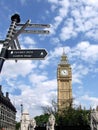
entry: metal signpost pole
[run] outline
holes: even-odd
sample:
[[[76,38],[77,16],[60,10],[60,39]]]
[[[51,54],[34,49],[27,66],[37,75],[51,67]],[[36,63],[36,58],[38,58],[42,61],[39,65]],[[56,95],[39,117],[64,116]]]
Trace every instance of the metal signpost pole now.
[[[32,30],[31,29],[29,30],[28,28],[48,28],[51,26],[47,24],[30,24],[30,20],[29,20],[24,24],[19,24],[20,20],[20,16],[18,14],[14,14],[11,18],[12,23],[11,24],[5,40],[0,40],[0,44],[3,44],[3,46],[1,50],[0,57],[0,72],[1,72],[3,65],[4,61],[7,60],[11,60],[9,59],[17,61],[18,60],[24,60],[22,59],[27,60],[31,59],[34,60],[41,60],[45,58],[47,54],[47,51],[44,49],[21,49],[18,39],[18,37],[21,33],[34,34],[49,34],[49,31],[47,30],[36,30],[38,29]],[[9,48],[10,46],[10,50]]]
[[[14,35],[16,27],[16,24],[20,22],[20,16],[17,14],[13,15],[11,18],[12,22],[9,29],[8,33],[4,42],[3,43],[3,47],[1,51],[0,60],[0,72],[1,72],[4,61],[5,61],[7,50],[9,47],[10,46],[9,43],[11,39]]]

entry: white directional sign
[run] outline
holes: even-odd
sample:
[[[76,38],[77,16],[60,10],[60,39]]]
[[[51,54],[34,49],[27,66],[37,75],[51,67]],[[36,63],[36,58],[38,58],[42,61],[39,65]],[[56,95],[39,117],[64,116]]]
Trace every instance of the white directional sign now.
[[[29,27],[32,28],[30,27],[37,28],[50,28],[50,25],[48,24],[28,24],[27,28],[28,27]],[[25,24],[17,24],[17,26],[23,26]]]
[[[49,31],[47,30],[24,30],[20,33],[24,33],[35,34],[49,34]]]
[[[7,50],[6,59],[10,60],[8,59],[17,60],[15,59],[20,60],[28,60],[32,59],[37,60],[39,59],[40,60],[44,59],[47,55],[47,51],[44,49],[24,49],[20,50]]]

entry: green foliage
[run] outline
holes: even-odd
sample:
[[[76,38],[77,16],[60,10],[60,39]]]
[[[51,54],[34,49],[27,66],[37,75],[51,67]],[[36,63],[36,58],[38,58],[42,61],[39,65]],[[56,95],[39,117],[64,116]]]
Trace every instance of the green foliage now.
[[[20,122],[17,122],[16,125],[16,130],[19,130],[20,126]]]
[[[44,114],[44,115],[37,116],[35,117],[36,123],[38,126],[42,126],[46,124],[48,120],[49,116],[48,114]]]
[[[78,107],[76,110],[76,108],[68,107],[70,108],[66,108],[61,112],[55,114],[56,121],[56,125],[59,125],[62,126],[60,125],[65,126],[85,126],[90,124],[90,110],[88,110],[82,109]],[[37,122],[37,125],[40,126],[41,126],[47,122],[49,117],[49,114],[43,114],[45,115],[41,115],[36,117],[35,118]]]
[[[89,125],[90,122],[89,118],[90,120],[90,110],[77,109],[71,108],[66,108],[61,114],[57,114],[56,119],[57,124],[59,125],[63,125],[64,127],[64,125],[71,126],[76,126],[77,125],[78,126]]]

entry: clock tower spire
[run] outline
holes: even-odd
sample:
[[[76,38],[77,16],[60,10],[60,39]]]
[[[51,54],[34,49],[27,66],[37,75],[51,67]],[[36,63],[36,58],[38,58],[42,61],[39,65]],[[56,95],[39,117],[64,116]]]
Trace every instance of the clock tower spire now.
[[[63,53],[61,57],[60,63],[58,64],[57,73],[57,77],[58,91],[58,110],[61,110],[65,108],[70,106],[72,103],[72,76],[71,67],[68,61],[67,54],[66,56],[65,52],[63,48]]]

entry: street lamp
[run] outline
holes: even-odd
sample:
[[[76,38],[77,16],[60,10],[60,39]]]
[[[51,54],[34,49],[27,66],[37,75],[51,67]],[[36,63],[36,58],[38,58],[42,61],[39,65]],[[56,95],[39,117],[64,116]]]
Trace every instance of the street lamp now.
[[[0,130],[1,128],[1,105],[0,107]]]

